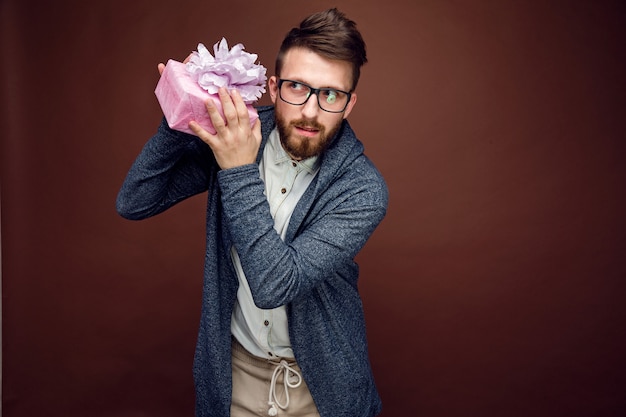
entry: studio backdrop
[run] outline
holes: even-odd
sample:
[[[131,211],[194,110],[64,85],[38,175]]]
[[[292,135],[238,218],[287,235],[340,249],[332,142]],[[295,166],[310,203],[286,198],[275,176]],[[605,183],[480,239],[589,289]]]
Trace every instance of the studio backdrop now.
[[[284,34],[310,13],[336,6],[357,23],[368,45],[369,63],[363,68],[357,104],[349,120],[390,187],[389,214],[358,257],[372,366],[383,401],[383,417],[479,417],[626,416],[626,305],[626,292],[625,43],[626,11],[624,1],[449,1],[445,0],[229,1],[156,1],[1,0],[0,13],[2,308],[2,410],[4,417],[168,417],[193,415],[194,393],[191,370],[200,311],[204,238],[205,195],[193,197],[159,216],[139,222],[126,221],[115,213],[115,197],[132,161],[160,123],[161,113],[154,94],[158,62],[183,59],[202,42],[210,48],[224,36],[230,44],[243,43],[273,75],[275,56]]]

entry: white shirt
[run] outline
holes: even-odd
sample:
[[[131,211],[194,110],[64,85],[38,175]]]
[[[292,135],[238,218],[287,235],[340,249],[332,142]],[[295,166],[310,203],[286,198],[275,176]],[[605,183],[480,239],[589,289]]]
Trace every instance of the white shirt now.
[[[253,355],[264,358],[294,358],[289,337],[286,310],[285,306],[267,310],[258,308],[254,303],[251,292],[236,250],[232,246],[231,255],[239,280],[239,287],[231,321],[231,331],[235,338]],[[278,133],[275,128],[270,134],[259,165],[260,176],[265,184],[265,194],[269,202],[271,214],[274,220],[274,228],[284,241],[290,218],[297,203],[319,170],[318,158],[314,157],[301,161],[295,161],[283,150]]]

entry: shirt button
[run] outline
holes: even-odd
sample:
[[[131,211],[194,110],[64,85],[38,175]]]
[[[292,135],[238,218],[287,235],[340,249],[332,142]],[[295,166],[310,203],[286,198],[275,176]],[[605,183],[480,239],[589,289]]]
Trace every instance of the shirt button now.
[[[282,194],[285,194],[287,190],[285,189],[287,188],[282,188],[281,191]]]
[[[296,162],[292,162],[292,166],[295,167],[297,166],[297,163]]]
[[[268,326],[269,325],[269,321],[267,320],[265,320],[264,323],[265,326]]]

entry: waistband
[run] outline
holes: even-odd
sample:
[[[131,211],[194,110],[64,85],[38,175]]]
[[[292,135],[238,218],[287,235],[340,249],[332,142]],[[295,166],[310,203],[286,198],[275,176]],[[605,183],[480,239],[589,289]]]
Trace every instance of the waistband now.
[[[273,370],[268,395],[268,415],[271,417],[277,416],[279,409],[287,410],[290,401],[289,389],[296,389],[302,384],[303,380],[300,369],[293,358],[283,358],[269,359],[257,357],[251,354],[233,337],[232,340],[232,355],[242,361],[260,369]],[[285,398],[285,403],[279,402],[276,386],[280,379],[282,381]]]
[[[266,369],[273,369],[284,361],[288,362],[291,366],[295,366],[297,369],[297,365],[294,358],[288,358],[278,357],[271,359],[263,358],[253,355],[246,350],[235,337],[232,337],[232,354],[241,360],[251,365]]]

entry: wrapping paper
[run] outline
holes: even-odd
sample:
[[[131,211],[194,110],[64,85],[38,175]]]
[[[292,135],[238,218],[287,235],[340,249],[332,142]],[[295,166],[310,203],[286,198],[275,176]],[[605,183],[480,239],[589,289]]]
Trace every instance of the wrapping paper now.
[[[188,127],[190,120],[196,122],[211,134],[216,133],[207,111],[205,103],[207,99],[212,99],[223,118],[222,106],[216,91],[221,87],[226,87],[230,90],[237,89],[247,106],[251,127],[259,117],[252,104],[265,92],[266,71],[264,67],[254,63],[257,56],[243,52],[243,45],[238,44],[229,51],[226,41],[222,41],[214,46],[215,58],[210,54],[202,44],[198,44],[198,52],[194,52],[187,64],[172,60],[168,61],[155,90],[155,94],[170,128],[187,133],[194,134]]]

